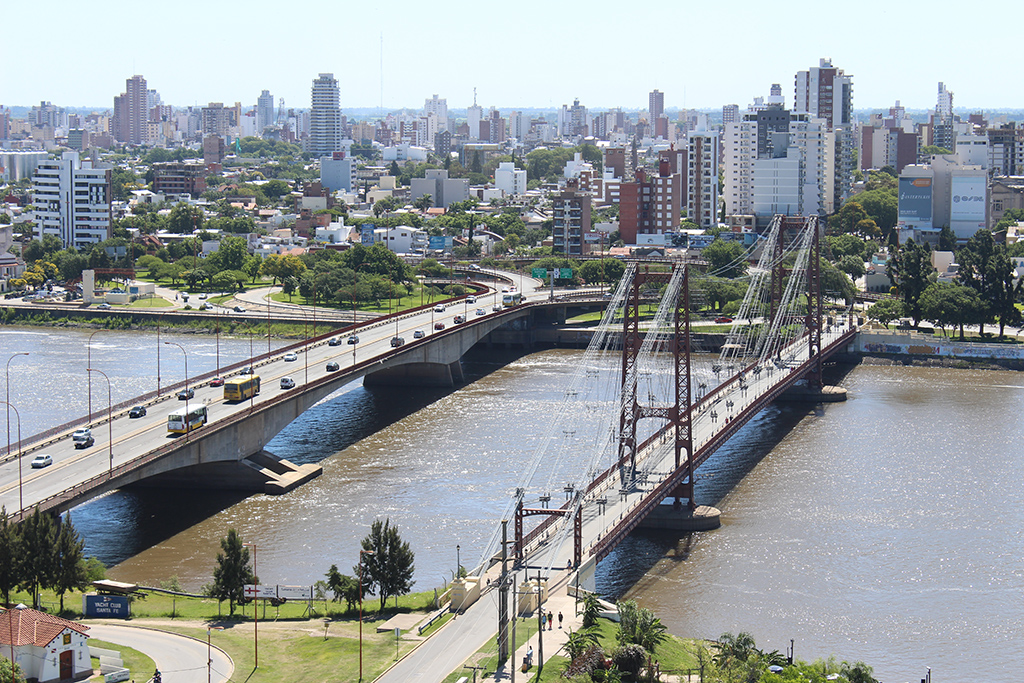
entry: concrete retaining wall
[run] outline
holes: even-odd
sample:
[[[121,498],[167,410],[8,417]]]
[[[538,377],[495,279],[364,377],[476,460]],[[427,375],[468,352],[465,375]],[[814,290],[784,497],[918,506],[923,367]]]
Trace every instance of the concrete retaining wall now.
[[[1008,344],[987,344],[979,342],[958,342],[913,331],[891,331],[875,329],[862,329],[856,338],[856,352],[863,354],[880,354],[946,357],[970,359],[981,359],[1024,360],[1024,346]]]

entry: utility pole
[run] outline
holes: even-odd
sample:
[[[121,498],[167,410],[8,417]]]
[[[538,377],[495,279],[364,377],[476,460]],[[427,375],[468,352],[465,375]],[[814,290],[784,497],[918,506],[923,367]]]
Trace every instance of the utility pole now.
[[[537,599],[538,603],[537,610],[539,623],[538,640],[538,681],[540,678],[540,674],[543,668],[543,641],[544,619],[544,612],[541,606],[541,599],[543,594],[542,589],[540,572],[538,569],[537,582]]]
[[[500,665],[509,660],[510,652],[508,638],[508,586],[507,557],[507,526],[508,520],[502,520],[502,536],[501,557],[502,567],[499,582],[498,621],[498,664]]]

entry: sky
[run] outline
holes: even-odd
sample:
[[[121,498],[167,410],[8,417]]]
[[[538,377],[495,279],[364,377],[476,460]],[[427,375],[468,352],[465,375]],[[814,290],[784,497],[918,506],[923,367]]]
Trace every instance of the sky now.
[[[29,106],[47,100],[59,106],[109,108],[132,74],[139,74],[172,106],[204,105],[212,101],[252,106],[264,88],[293,108],[309,108],[311,83],[321,71],[333,73],[340,85],[342,107],[419,108],[435,92],[453,109],[472,105],[474,87],[483,108],[554,108],[577,99],[592,111],[615,107],[645,110],[650,90],[664,91],[666,108],[714,109],[733,102],[743,108],[777,82],[792,105],[794,73],[817,65],[822,56],[854,78],[854,108],[885,110],[898,99],[908,109],[934,108],[939,80],[954,92],[954,107],[974,110],[1024,108],[1021,73],[1011,73],[1024,7],[1022,0],[990,0],[976,10],[951,0],[916,3],[844,3],[819,0],[697,2],[674,0],[650,0],[639,5],[601,0],[586,3],[478,0],[359,2],[179,1],[174,3],[49,1],[43,7],[22,1],[5,8],[4,59],[0,60],[0,106]]]

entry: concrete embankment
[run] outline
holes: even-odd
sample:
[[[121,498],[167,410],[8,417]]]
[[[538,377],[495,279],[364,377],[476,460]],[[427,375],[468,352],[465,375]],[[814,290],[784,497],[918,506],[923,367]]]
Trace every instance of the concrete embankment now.
[[[977,341],[961,341],[910,330],[892,330],[868,327],[861,330],[857,337],[853,351],[867,363],[909,364],[927,366],[1024,370],[1024,345],[1015,343],[988,343]]]

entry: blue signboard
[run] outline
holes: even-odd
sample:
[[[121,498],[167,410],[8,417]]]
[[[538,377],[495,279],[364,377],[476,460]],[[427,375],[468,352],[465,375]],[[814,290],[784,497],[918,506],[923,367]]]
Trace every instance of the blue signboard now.
[[[444,250],[446,245],[446,236],[429,236],[429,250]]]
[[[901,177],[898,182],[898,220],[906,222],[923,222],[930,223],[932,219],[932,179],[917,177]]]
[[[86,617],[130,618],[130,607],[128,597],[124,596],[100,595],[83,595],[84,604],[83,609]]]
[[[371,246],[374,242],[374,236],[375,224],[363,223],[361,226],[361,244],[365,246]]]

